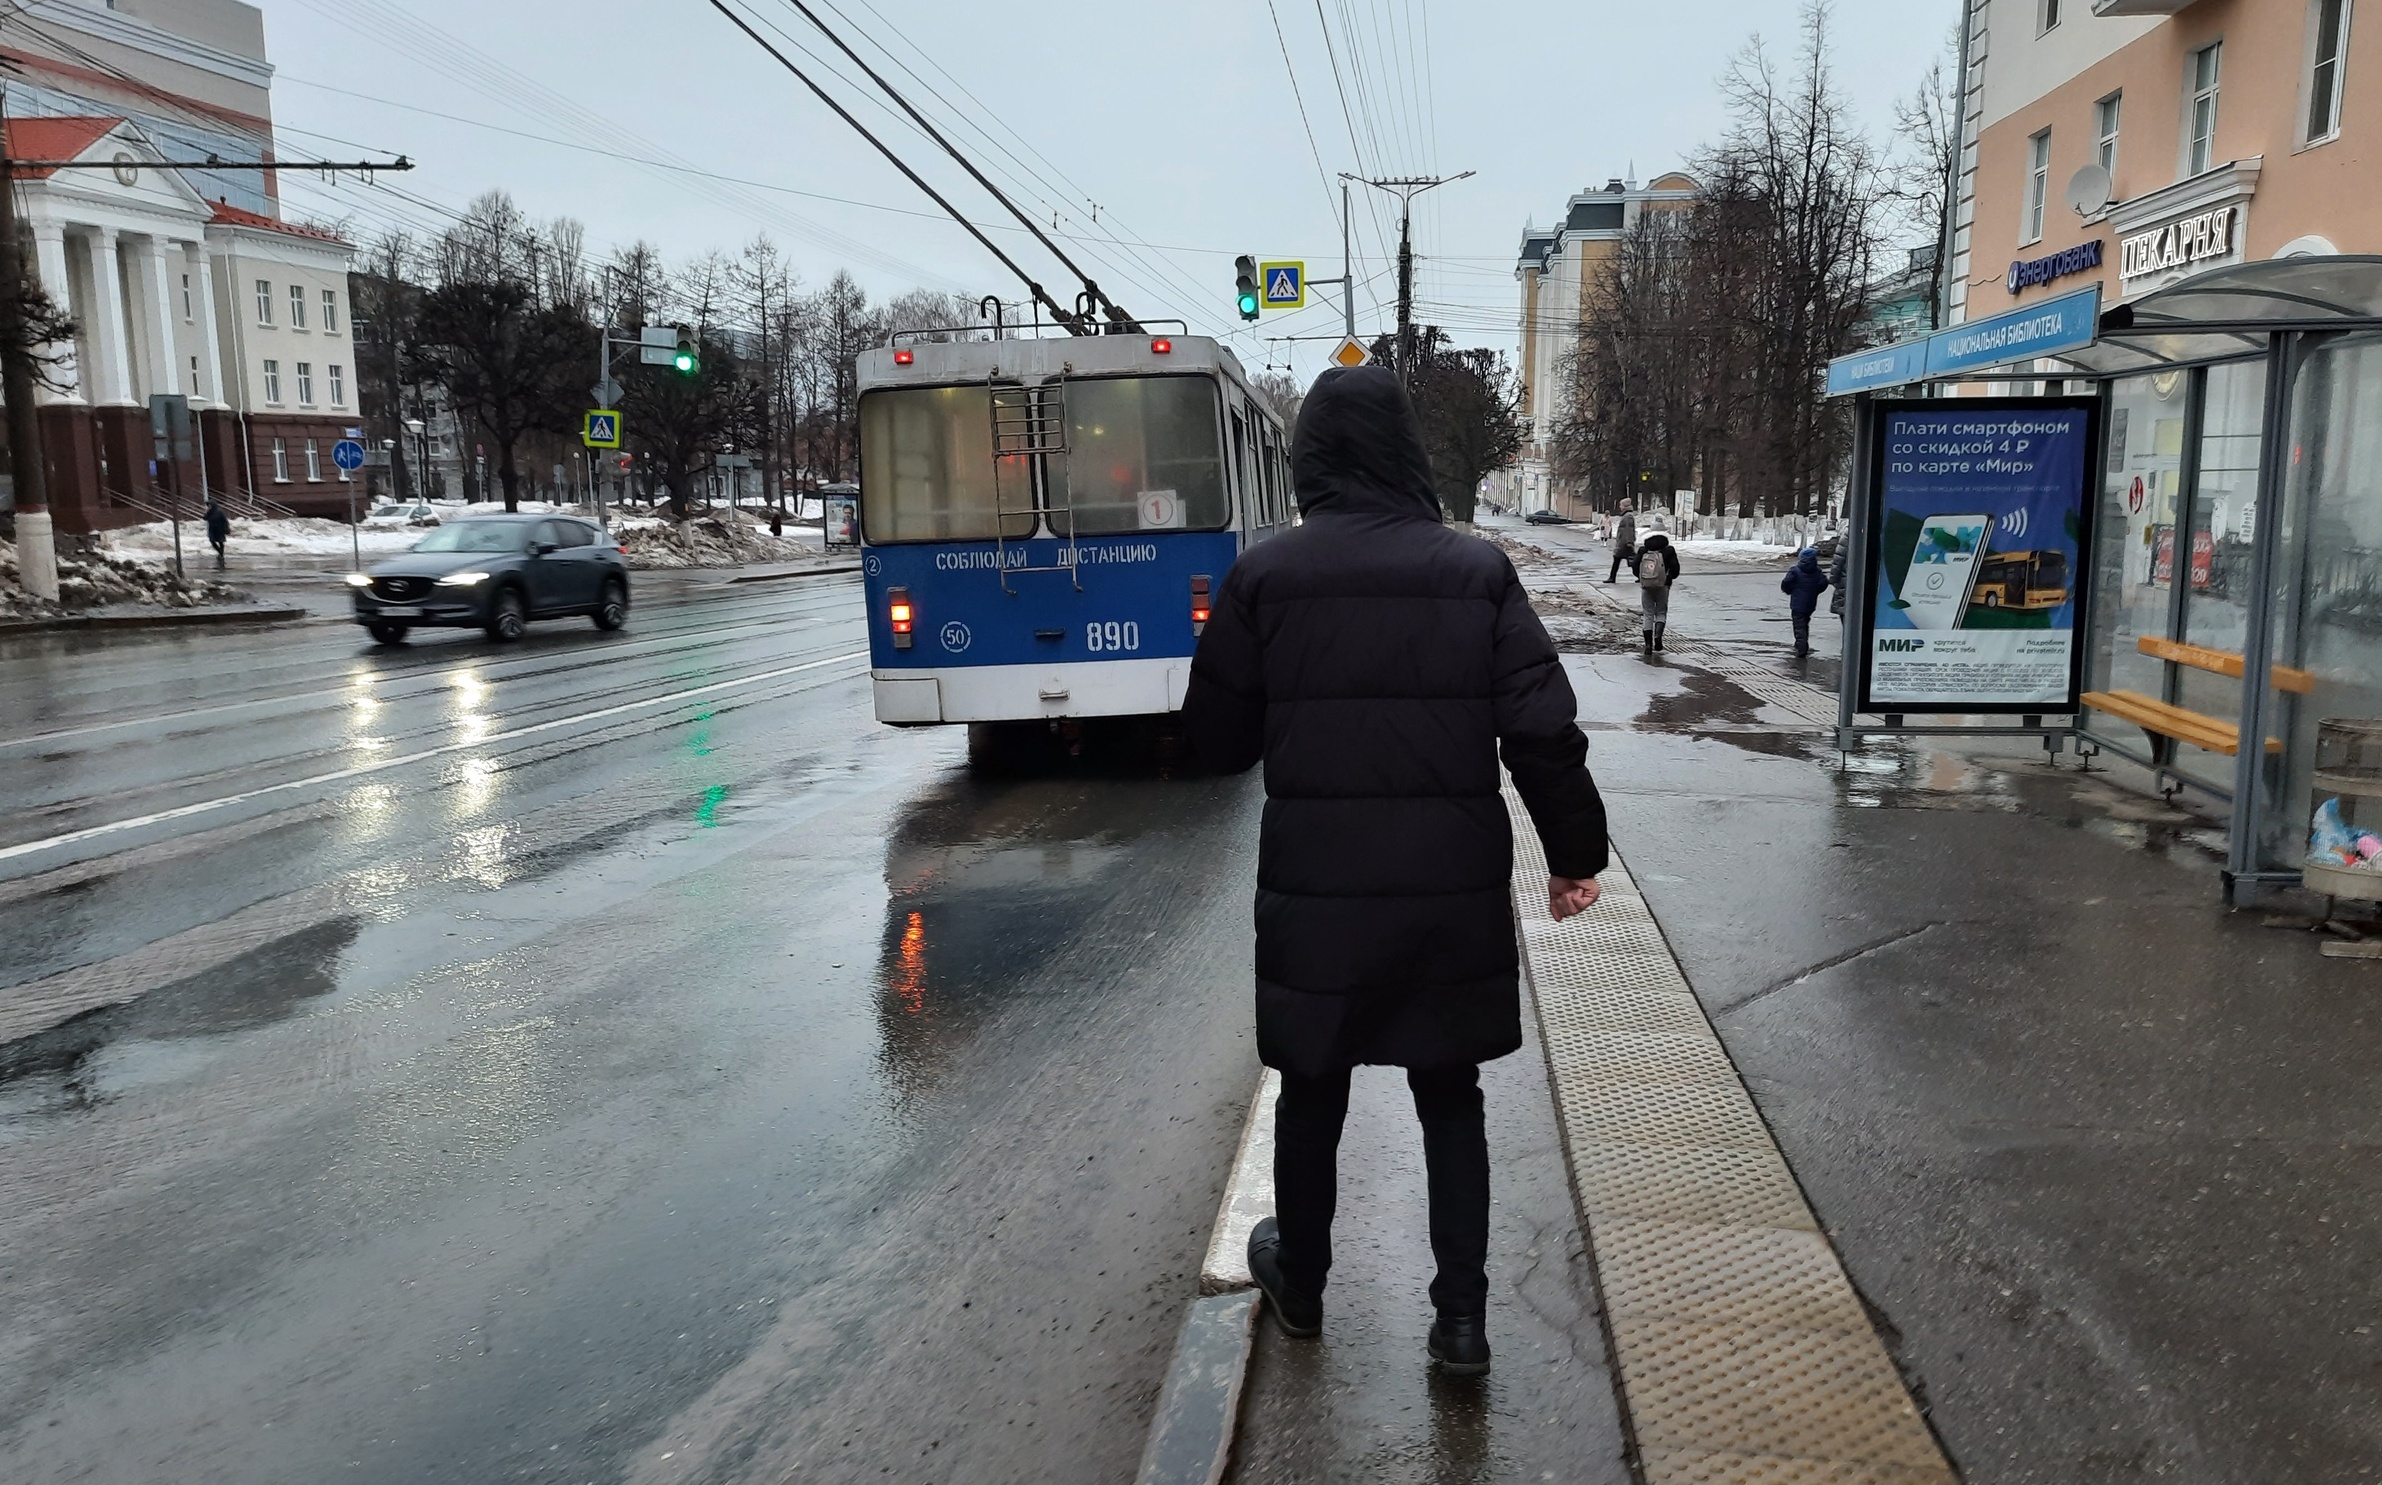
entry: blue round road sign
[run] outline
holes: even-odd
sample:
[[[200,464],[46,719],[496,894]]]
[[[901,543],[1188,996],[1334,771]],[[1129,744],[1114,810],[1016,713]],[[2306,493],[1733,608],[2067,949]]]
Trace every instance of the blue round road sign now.
[[[365,452],[361,443],[353,439],[341,439],[335,445],[333,451],[334,462],[340,469],[352,472],[361,468],[364,464]]]

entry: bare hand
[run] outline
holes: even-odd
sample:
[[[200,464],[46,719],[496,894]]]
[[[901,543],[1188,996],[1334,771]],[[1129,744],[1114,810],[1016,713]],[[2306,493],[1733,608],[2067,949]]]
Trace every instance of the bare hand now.
[[[1601,889],[1596,879],[1574,879],[1550,875],[1548,888],[1550,913],[1555,920],[1560,922],[1587,910],[1599,900]]]

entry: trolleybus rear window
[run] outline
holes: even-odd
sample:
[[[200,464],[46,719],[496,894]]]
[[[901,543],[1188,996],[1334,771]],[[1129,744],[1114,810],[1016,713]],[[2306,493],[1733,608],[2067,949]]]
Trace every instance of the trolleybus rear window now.
[[[871,543],[994,539],[997,534],[1012,541],[1031,537],[1035,525],[1030,460],[1019,456],[1002,459],[996,484],[992,446],[990,392],[985,386],[874,390],[861,399],[861,474],[863,531]]]
[[[1160,529],[1219,530],[1230,524],[1231,504],[1225,480],[1214,384],[1203,377],[1180,376],[1073,379],[1062,384],[1067,409],[1069,453],[1051,457],[1050,489],[1073,510],[1073,534],[1097,535]],[[1053,511],[1053,526],[1062,534],[1070,534],[1064,512]]]

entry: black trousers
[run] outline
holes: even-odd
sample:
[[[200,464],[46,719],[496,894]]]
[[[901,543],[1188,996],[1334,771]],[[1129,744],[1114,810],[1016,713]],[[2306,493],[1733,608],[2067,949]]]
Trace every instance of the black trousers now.
[[[1613,552],[1613,557],[1607,580],[1608,585],[1614,582],[1622,566],[1628,563],[1634,574],[1637,566],[1636,550],[1632,547],[1616,547]]]
[[[1428,1179],[1430,1241],[1438,1269],[1429,1293],[1436,1310],[1451,1315],[1484,1314],[1488,1292],[1486,1270],[1490,1193],[1483,1098],[1475,1065],[1408,1071],[1408,1079],[1422,1127]],[[1275,1171],[1281,1266],[1285,1278],[1297,1289],[1320,1297],[1331,1265],[1330,1231],[1336,1206],[1336,1156],[1349,1100],[1350,1072],[1344,1069],[1314,1079],[1284,1071],[1276,1125]]]

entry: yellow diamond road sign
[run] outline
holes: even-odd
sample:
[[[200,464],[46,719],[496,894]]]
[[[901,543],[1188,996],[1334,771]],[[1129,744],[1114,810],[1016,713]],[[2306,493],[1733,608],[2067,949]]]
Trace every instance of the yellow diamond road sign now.
[[[1303,261],[1275,261],[1260,264],[1263,308],[1270,310],[1285,310],[1303,308],[1306,302],[1306,294]]]
[[[1352,368],[1367,364],[1372,358],[1369,352],[1359,341],[1351,337],[1343,340],[1328,357],[1337,366]]]
[[[585,413],[583,428],[583,443],[590,448],[617,449],[622,441],[622,423],[620,414],[613,410],[591,410]]]

